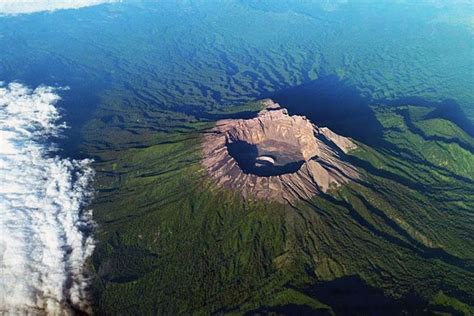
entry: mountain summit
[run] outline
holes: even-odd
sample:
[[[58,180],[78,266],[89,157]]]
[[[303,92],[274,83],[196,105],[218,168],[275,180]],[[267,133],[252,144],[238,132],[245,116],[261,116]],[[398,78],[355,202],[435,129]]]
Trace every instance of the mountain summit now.
[[[357,170],[345,160],[345,153],[357,147],[350,139],[336,134],[326,127],[321,128],[314,125],[304,116],[290,116],[287,111],[278,104],[269,99],[260,101],[264,109],[254,118],[248,119],[231,119],[218,121],[214,129],[205,135],[203,147],[203,158],[202,163],[210,175],[218,184],[231,189],[239,190],[245,198],[252,197],[263,199],[275,200],[281,202],[290,202],[296,199],[308,199],[320,192],[325,192],[332,186],[336,187],[359,176]]]

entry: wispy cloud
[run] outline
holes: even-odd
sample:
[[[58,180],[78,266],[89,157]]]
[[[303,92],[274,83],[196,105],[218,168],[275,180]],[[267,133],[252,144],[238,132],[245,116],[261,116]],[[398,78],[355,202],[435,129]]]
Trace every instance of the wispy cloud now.
[[[67,314],[72,306],[87,311],[88,307],[87,294],[87,279],[84,274],[84,262],[93,251],[93,241],[89,232],[92,226],[91,212],[84,210],[91,195],[90,185],[93,175],[89,160],[64,159],[56,156],[50,139],[60,135],[65,124],[58,124],[60,117],[55,105],[60,98],[53,88],[43,86],[32,90],[18,83],[13,83],[6,86],[0,82],[0,314]]]
[[[122,0],[0,0],[0,14],[9,15],[24,14],[45,11],[53,11],[63,9],[74,9],[108,3],[120,2]]]

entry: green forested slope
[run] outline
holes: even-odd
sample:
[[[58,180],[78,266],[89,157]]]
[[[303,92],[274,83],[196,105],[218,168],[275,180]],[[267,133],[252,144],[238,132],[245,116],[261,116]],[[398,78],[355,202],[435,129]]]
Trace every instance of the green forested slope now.
[[[162,136],[162,142],[152,146],[102,154],[97,165],[99,195],[95,202],[95,218],[100,223],[99,243],[91,262],[95,275],[96,307],[99,312],[116,313],[242,313],[254,311],[300,312],[316,310],[322,313],[399,314],[403,309],[411,312],[446,311],[468,315],[474,305],[474,216],[472,138],[451,121],[429,116],[435,109],[421,106],[398,106],[378,105],[372,109],[383,128],[384,146],[361,145],[349,157],[364,175],[361,180],[330,193],[297,203],[294,207],[259,201],[243,201],[237,193],[218,188],[208,181],[199,163],[200,131],[209,127],[209,123],[185,123],[191,132],[172,132]],[[430,135],[422,133],[428,125]]]
[[[0,18],[0,80],[19,81],[33,87],[42,84],[71,88],[61,92],[64,117],[71,129],[61,146],[66,156],[95,158],[97,195],[92,205],[97,223],[97,248],[89,265],[94,277],[94,305],[99,314],[157,314],[270,311],[303,313],[317,309],[320,313],[400,314],[400,310],[472,314],[474,245],[473,238],[473,147],[472,120],[474,116],[473,33],[463,18],[472,13],[472,5],[453,15],[454,6],[431,6],[429,1],[415,5],[398,2],[360,3],[337,6],[323,0],[324,8],[303,2],[245,0],[212,2],[136,1],[80,9]],[[208,182],[199,165],[200,132],[220,118],[237,116],[256,107],[241,104],[261,97],[273,97],[292,112],[309,116],[313,122],[359,141],[360,148],[351,154],[351,160],[365,176],[359,182],[291,207],[257,201],[243,202],[237,193],[218,189]]]

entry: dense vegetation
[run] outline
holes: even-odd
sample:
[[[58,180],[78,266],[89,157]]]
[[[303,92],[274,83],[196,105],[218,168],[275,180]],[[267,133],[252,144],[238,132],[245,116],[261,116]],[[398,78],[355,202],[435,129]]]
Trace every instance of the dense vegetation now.
[[[431,6],[429,1],[407,7],[404,3],[340,4],[321,1],[324,5],[246,0],[215,3],[126,3],[0,19],[0,80],[71,87],[62,93],[65,118],[72,129],[61,145],[65,155],[94,157],[97,195],[92,206],[98,226],[96,234],[97,247],[90,264],[95,311],[99,313],[117,314],[236,313],[320,313],[399,314],[403,312],[466,315],[474,313],[474,175],[473,135],[474,101],[473,31],[462,12],[472,12],[472,5],[458,12],[451,8]],[[248,116],[259,107],[250,101],[270,96],[294,113],[307,115],[312,121],[358,141],[360,148],[349,157],[365,176],[360,181],[291,207],[262,201],[243,201],[237,193],[217,188],[208,181],[199,164],[201,134],[219,118]]]
[[[91,263],[97,277],[95,285],[98,311],[113,313],[138,311],[142,313],[237,312],[264,311],[301,311],[316,309],[323,313],[358,311],[363,314],[399,314],[403,309],[412,312],[444,311],[468,315],[474,302],[474,247],[472,210],[474,206],[473,180],[470,176],[474,171],[473,138],[452,122],[437,116],[435,108],[420,106],[394,106],[378,104],[372,108],[384,131],[378,149],[360,143],[360,148],[351,154],[351,161],[365,172],[362,180],[326,195],[298,203],[293,207],[259,201],[243,201],[237,192],[230,192],[210,185],[199,163],[200,130],[209,126],[205,123],[190,123],[186,125],[193,131],[168,134],[156,145],[99,156],[97,167],[100,193],[95,203],[96,218],[101,224],[100,243]]]

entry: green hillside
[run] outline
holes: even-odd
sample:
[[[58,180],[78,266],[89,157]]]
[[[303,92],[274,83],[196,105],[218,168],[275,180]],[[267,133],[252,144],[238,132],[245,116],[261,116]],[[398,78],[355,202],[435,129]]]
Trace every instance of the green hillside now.
[[[98,245],[91,262],[94,278],[96,312],[111,314],[241,313],[254,312],[344,314],[350,311],[362,315],[399,314],[403,311],[414,313],[445,311],[465,316],[474,311],[474,242],[472,209],[474,209],[473,179],[474,167],[473,138],[451,121],[436,116],[436,108],[409,105],[393,106],[379,104],[372,109],[384,132],[377,146],[359,143],[359,148],[350,154],[350,160],[363,174],[362,179],[333,192],[291,206],[254,200],[244,201],[238,193],[215,187],[207,178],[199,163],[201,132],[211,126],[213,122],[191,121],[169,128],[169,132],[155,135],[155,145],[100,153],[96,166],[98,195],[94,204],[95,217],[99,224]],[[245,110],[258,107],[251,103]]]
[[[33,88],[42,85],[60,87],[59,111],[69,127],[58,141],[59,155],[70,158],[94,158],[96,194],[91,206],[94,212],[96,249],[88,264],[91,274],[94,311],[99,315],[246,314],[316,314],[327,315],[474,314],[474,36],[472,19],[474,8],[470,0],[450,1],[284,1],[272,0],[164,1],[130,0],[78,9],[0,17],[0,81],[22,83]],[[269,97],[288,109],[290,114],[306,115],[312,122],[355,140],[360,147],[346,157],[363,175],[360,180],[324,195],[291,206],[254,200],[243,201],[239,193],[215,187],[199,165],[202,134],[221,118],[247,117],[259,109],[256,100]]]

